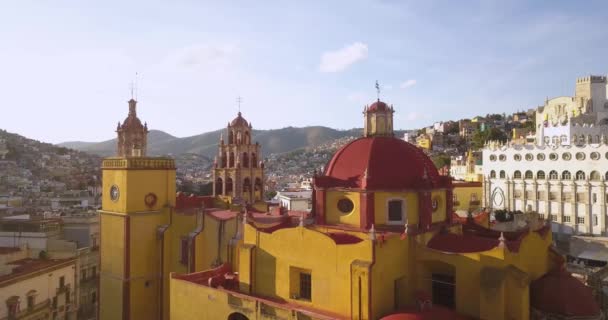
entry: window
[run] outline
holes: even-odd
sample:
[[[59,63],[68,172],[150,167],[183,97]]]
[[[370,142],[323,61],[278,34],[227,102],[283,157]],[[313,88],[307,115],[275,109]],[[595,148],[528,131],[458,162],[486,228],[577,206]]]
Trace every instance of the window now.
[[[590,154],[590,158],[593,160],[599,160],[601,156],[600,155],[598,152],[593,152]]]
[[[585,155],[583,152],[577,152],[576,155],[576,159],[579,160],[584,160],[586,156]]]
[[[539,218],[543,220],[545,219],[545,215],[543,214],[538,214]]]
[[[517,171],[515,171],[513,176],[515,180],[516,179],[521,179],[521,173],[518,169]]]
[[[504,179],[506,175],[504,170],[501,170],[499,174],[499,177],[503,179]]]
[[[549,214],[548,217],[549,220],[552,221],[557,221],[557,215],[555,215]]]
[[[571,154],[567,152],[566,152],[562,154],[562,159],[567,161],[571,160]]]
[[[598,194],[594,193],[592,195],[592,201],[593,203],[597,203],[597,195]]]
[[[558,199],[558,194],[555,192],[550,192],[549,195],[549,200],[553,200],[554,201]]]
[[[571,179],[571,175],[569,171],[564,171],[562,174],[562,180],[569,180]]]
[[[10,319],[14,318],[20,310],[19,309],[20,304],[20,300],[19,296],[12,296],[6,300],[6,304],[8,309],[8,315]]]
[[[445,307],[451,308],[455,308],[455,278],[453,275],[443,274],[439,274],[433,273],[431,277],[432,285],[431,287],[432,291],[432,299],[434,304],[441,305]]]
[[[64,288],[65,284],[65,276],[61,276],[59,280],[59,286],[60,288]]]
[[[300,299],[311,300],[311,274],[309,273],[300,273],[300,288],[299,297]]]
[[[598,220],[598,216],[594,214],[593,217],[593,225],[596,226],[599,224]]]
[[[496,172],[493,170],[491,170],[490,174],[490,178],[496,178]]]
[[[551,139],[547,136],[546,135],[543,139],[543,140],[545,144],[549,144],[550,140]]]
[[[96,292],[92,292],[94,293],[91,293],[91,301],[90,299],[91,304],[93,304],[97,303],[97,299]]]
[[[179,262],[184,265],[188,265],[188,254],[189,249],[188,238],[184,237],[181,238],[180,253],[180,258]]]
[[[528,169],[525,173],[525,179],[533,179],[533,172],[529,170]]]
[[[29,309],[33,309],[35,305],[35,294],[28,294],[27,297],[27,308]]]
[[[549,159],[553,161],[554,161],[558,160],[559,157],[558,157],[557,153],[550,153],[549,155]]]
[[[585,221],[584,217],[576,217],[576,223],[579,224],[584,224],[585,222]]]
[[[538,171],[537,174],[537,179],[545,179],[545,172],[541,170],[542,171]]]
[[[567,137],[566,135],[562,135],[561,137],[560,135],[561,141],[562,145],[563,144],[567,143]]]
[[[496,155],[490,155],[489,159],[491,160],[489,161],[496,161]]]
[[[57,300],[57,296],[55,296],[54,298],[53,296],[52,302],[52,306],[53,308],[57,308],[58,301]]]
[[[525,159],[528,161],[532,161],[534,158],[533,154],[529,153],[525,155]]]
[[[339,200],[337,204],[338,210],[344,214],[347,214],[352,212],[354,208],[354,204],[353,203],[350,199],[344,198],[343,198]]]
[[[571,221],[571,217],[569,216],[565,216],[567,215],[563,216],[563,222],[568,223],[572,222]]]
[[[537,154],[537,160],[542,161],[546,160],[545,159],[545,155],[541,153]]]
[[[590,180],[594,181],[598,181],[601,180],[601,175],[596,171],[592,171],[590,175]]]
[[[576,176],[576,180],[585,180],[585,173],[582,171],[577,171]]]
[[[396,223],[394,222],[402,223],[404,219],[403,218],[403,201],[401,200],[390,200],[388,203],[388,222],[391,223],[391,222]]]
[[[499,160],[502,161],[506,161],[506,156],[504,154],[500,154],[502,155],[499,155]],[[607,154],[607,159],[608,157],[608,152]]]
[[[521,155],[517,154],[514,155],[514,160],[516,161],[520,161],[521,159]]]
[[[556,180],[558,179],[558,175],[557,171],[553,170],[551,171],[550,171],[549,175],[549,179],[552,180]]]

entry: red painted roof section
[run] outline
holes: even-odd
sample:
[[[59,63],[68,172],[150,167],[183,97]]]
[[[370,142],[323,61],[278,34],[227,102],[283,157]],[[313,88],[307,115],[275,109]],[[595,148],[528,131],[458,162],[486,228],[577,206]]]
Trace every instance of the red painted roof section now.
[[[213,207],[213,200],[214,200],[212,196],[200,196],[188,195],[179,191],[176,196],[176,209],[180,210],[185,209],[200,208],[204,205],[205,208],[209,208]]]
[[[236,118],[232,120],[231,125],[232,126],[248,126],[248,122],[243,118],[241,112],[238,112],[238,114]]]
[[[379,100],[378,100],[368,107],[367,111],[385,111],[389,110],[389,106],[386,103]]]
[[[551,314],[555,314],[565,316],[591,317],[600,315],[600,309],[593,296],[592,290],[563,269],[559,269],[548,273],[542,277],[530,283],[530,302],[531,306],[538,310]]]
[[[421,311],[419,310],[405,310],[402,312],[386,316],[380,319],[381,320],[445,320],[460,320],[471,319],[457,314],[454,310],[450,309],[438,305],[434,305],[428,310]]]
[[[335,243],[339,245],[350,244],[355,244],[360,242],[363,241],[363,240],[353,235],[345,233],[327,233],[328,236],[333,239]]]
[[[400,139],[392,137],[365,137],[354,140],[336,152],[325,170],[325,175],[315,179],[316,184],[326,187],[343,187],[367,189],[411,189],[423,187],[437,187],[443,179],[440,179],[438,172],[431,160],[417,147]]]
[[[498,246],[499,242],[497,239],[484,238],[470,235],[461,235],[449,233],[438,233],[427,243],[427,247],[444,252],[459,253],[468,253],[488,251]]]
[[[0,254],[7,254],[21,251],[22,250],[18,247],[0,247]]]

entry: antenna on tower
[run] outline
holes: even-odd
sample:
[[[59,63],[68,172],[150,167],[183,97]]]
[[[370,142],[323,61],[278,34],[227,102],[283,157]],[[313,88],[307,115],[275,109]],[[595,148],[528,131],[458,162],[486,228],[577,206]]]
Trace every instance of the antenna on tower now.
[[[134,87],[135,85],[134,91],[135,89],[135,100],[139,99],[138,98],[138,72],[136,72],[135,74]]]
[[[241,112],[240,108],[241,108],[242,99],[239,95],[237,98],[238,110],[239,114]]]
[[[377,91],[377,97],[378,101],[380,101],[379,97],[380,93],[380,86],[378,80],[376,80],[375,87]]]

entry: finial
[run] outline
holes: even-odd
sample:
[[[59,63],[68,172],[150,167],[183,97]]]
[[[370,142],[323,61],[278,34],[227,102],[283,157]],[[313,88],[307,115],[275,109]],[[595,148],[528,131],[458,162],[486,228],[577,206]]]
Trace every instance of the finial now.
[[[241,105],[242,99],[239,95],[237,98],[238,109],[238,113],[240,117],[241,111]]]
[[[375,241],[377,240],[377,238],[374,224],[372,224],[371,229],[370,227],[369,234],[370,240]]]
[[[304,227],[305,226],[305,222],[304,213],[301,213],[299,221],[299,225],[300,227]]]

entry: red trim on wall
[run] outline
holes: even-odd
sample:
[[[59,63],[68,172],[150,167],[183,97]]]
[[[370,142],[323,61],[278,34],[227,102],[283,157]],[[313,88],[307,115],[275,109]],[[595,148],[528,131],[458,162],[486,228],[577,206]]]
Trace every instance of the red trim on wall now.
[[[371,228],[371,224],[375,224],[374,196],[374,192],[361,192],[360,195],[360,228],[367,230],[367,229]]]
[[[419,191],[419,230],[427,230],[430,226],[432,222],[432,215],[431,196],[431,192],[427,190]]]
[[[316,222],[317,224],[324,225],[326,222],[325,210],[326,200],[326,191],[323,189],[317,189],[315,190],[316,196],[315,208]]]
[[[123,320],[127,320],[130,319],[130,217],[125,215],[124,219],[125,219],[124,225],[125,239],[124,265],[123,286]]]

